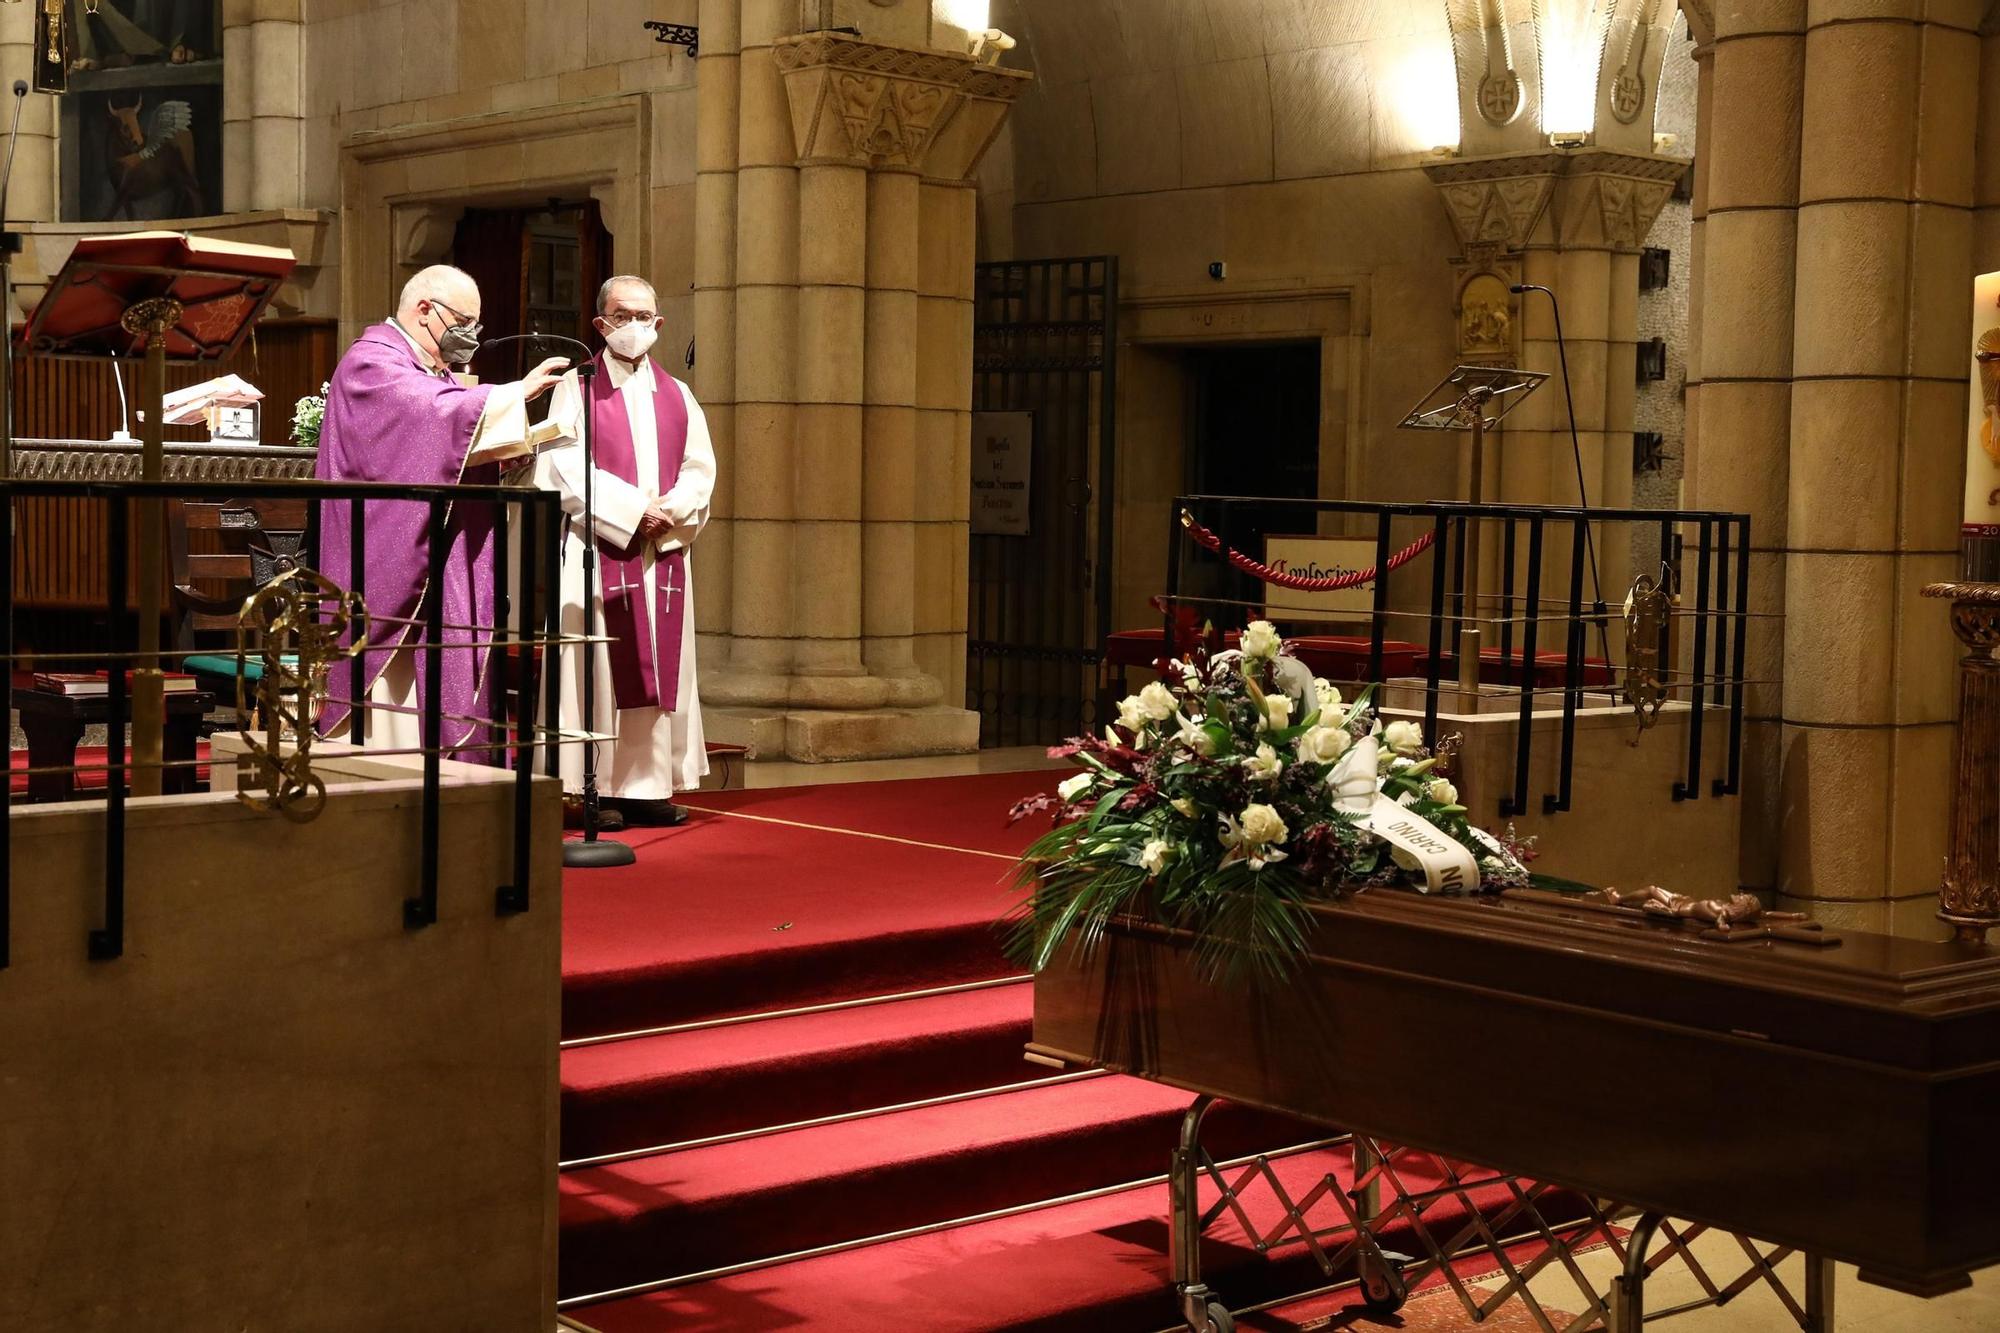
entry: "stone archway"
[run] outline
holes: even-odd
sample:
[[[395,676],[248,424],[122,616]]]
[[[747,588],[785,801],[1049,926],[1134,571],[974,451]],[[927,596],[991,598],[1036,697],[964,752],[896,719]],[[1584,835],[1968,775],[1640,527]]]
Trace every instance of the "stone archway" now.
[[[391,306],[401,282],[414,268],[441,258],[450,244],[451,224],[468,203],[536,201],[553,196],[587,194],[597,200],[617,251],[617,264],[631,271],[647,272],[651,239],[638,211],[644,197],[649,115],[644,95],[633,95],[354,134],[342,145],[341,334],[345,341]]]

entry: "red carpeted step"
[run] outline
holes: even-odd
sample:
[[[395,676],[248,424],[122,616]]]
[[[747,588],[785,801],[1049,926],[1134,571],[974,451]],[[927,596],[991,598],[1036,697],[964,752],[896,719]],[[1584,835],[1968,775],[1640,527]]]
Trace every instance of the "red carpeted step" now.
[[[1046,1078],[1054,1071],[1025,1062],[1021,1054],[1032,1028],[1032,987],[1025,983],[570,1049],[562,1054],[562,1156],[568,1160],[720,1135]]]
[[[1166,1188],[1149,1185],[1096,1198],[800,1261],[571,1311],[571,1319],[604,1333],[774,1333],[778,1330],[854,1333],[923,1329],[927,1333],[996,1333],[1025,1329],[1041,1333],[1149,1333],[1175,1325],[1179,1309],[1171,1293]],[[1260,1256],[1231,1214],[1225,1213],[1203,1237],[1203,1276],[1235,1308],[1318,1287],[1326,1281],[1301,1245],[1292,1243]],[[1344,1149],[1329,1149],[1277,1159],[1276,1170],[1293,1200],[1303,1199],[1327,1171],[1350,1181],[1350,1161]],[[1441,1243],[1465,1215],[1457,1201],[1446,1198],[1425,1214]],[[1264,1232],[1281,1216],[1274,1198],[1261,1186],[1245,1199],[1254,1224]],[[1390,1247],[1416,1253],[1415,1242],[1401,1228],[1390,1235]],[[1490,1187],[1474,1194],[1482,1209],[1500,1202],[1502,1191]],[[1317,1221],[1334,1216],[1324,1202],[1310,1215]]]
[[[695,793],[676,799],[693,808],[822,827],[830,827],[951,847],[1016,855],[1049,827],[1048,816],[1011,823],[1009,813],[1014,803],[1031,794],[1050,792],[1075,769],[1066,767],[939,779],[912,779]]]
[[[591,1036],[999,978],[1017,972],[1003,959],[996,925],[1017,898],[1008,885],[1014,860],[999,852],[944,849],[697,812],[682,828],[628,835],[640,856],[635,866],[570,874],[564,882],[564,1035]]]
[[[566,1298],[949,1220],[1144,1178],[1163,1171],[1190,1094],[1133,1079],[1104,1077],[648,1157],[569,1172],[562,1177],[560,1289]],[[1301,1141],[1317,1132],[1276,1116],[1224,1104],[1209,1118],[1205,1141],[1221,1156]]]

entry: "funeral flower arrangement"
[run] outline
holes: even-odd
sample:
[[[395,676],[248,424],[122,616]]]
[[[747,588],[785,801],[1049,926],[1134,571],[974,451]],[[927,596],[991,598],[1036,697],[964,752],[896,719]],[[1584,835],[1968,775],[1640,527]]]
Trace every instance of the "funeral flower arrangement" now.
[[[1248,965],[1278,977],[1305,951],[1309,904],[1361,887],[1398,885],[1445,891],[1526,885],[1528,847],[1474,829],[1456,790],[1413,721],[1380,722],[1370,705],[1372,686],[1351,702],[1295,659],[1269,622],[1256,621],[1243,633],[1240,649],[1170,663],[1167,678],[1122,701],[1116,726],[1053,749],[1050,756],[1073,759],[1084,771],[1014,808],[1015,819],[1051,812],[1054,826],[1025,852],[1016,875],[1024,897],[1011,920],[1009,952],[1038,971],[1074,936],[1087,951],[1116,917],[1135,916],[1191,932],[1202,966],[1213,976]]]
[[[317,446],[330,386],[329,382],[324,382],[318,395],[307,395],[298,399],[295,405],[291,426],[291,439],[294,445],[311,448]]]

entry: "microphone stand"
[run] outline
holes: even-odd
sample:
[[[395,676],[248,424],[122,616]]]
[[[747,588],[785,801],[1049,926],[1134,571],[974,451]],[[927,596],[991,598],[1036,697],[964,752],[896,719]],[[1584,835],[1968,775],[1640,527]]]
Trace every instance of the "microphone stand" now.
[[[583,508],[583,604],[585,640],[582,661],[582,706],[585,733],[583,809],[584,815],[583,839],[563,842],[563,863],[566,868],[606,868],[634,864],[637,855],[628,844],[600,839],[600,800],[597,788],[595,724],[595,652],[597,648],[597,544],[594,526],[594,406],[591,391],[597,367],[594,353],[586,343],[563,335],[528,333],[489,340],[481,345],[487,348],[515,341],[534,341],[563,344],[579,350],[584,356],[575,366],[582,398]],[[550,597],[559,597],[561,589],[549,589]]]
[[[1559,300],[1551,289],[1540,284],[1516,284],[1509,288],[1516,295],[1532,290],[1544,294],[1551,302],[1575,466],[1579,489],[1579,501],[1582,508],[1589,509],[1588,494],[1575,420],[1573,399],[1561,324]],[[1592,578],[1594,600],[1593,617],[1600,636],[1600,650],[1609,662],[1607,609],[1603,597],[1600,574],[1591,525],[1586,521],[1583,526]]]
[[[0,347],[0,480],[13,478],[14,411],[13,392],[14,367],[13,306],[11,268],[12,258],[22,250],[23,238],[20,232],[5,229],[6,209],[22,111],[28,88],[26,80],[16,80],[12,86],[14,107],[4,168],[0,168],[0,315],[4,315],[4,347]],[[8,536],[11,541],[11,507]]]

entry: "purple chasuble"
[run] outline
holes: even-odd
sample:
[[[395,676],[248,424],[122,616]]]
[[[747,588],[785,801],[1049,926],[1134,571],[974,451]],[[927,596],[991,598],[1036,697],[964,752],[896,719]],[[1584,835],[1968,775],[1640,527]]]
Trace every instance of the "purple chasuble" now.
[[[636,537],[630,546],[618,547],[598,537],[604,627],[617,708],[656,707],[669,714],[677,709],[687,574],[685,549],[660,554],[655,561],[655,601],[651,618],[646,616],[643,545]],[[637,485],[636,445],[621,394],[611,384],[607,356],[600,352],[591,387],[592,443],[595,467],[630,484]],[[689,413],[678,383],[649,358],[640,373],[651,373],[654,381],[656,440],[643,442],[658,451],[658,479],[662,494],[672,487],[685,455]]]
[[[371,499],[363,502],[365,558],[359,588],[370,614],[364,678],[357,682],[348,659],[333,665],[320,730],[330,734],[349,713],[349,699],[363,699],[399,647],[424,643],[428,629],[401,621],[423,617],[427,596],[442,597],[442,744],[451,750],[484,745],[489,737],[481,718],[490,717],[492,682],[486,668],[490,632],[457,627],[494,624],[493,515],[491,503],[454,502],[447,510],[445,532],[448,545],[441,588],[428,589],[428,503]],[[466,458],[492,386],[465,387],[424,367],[416,351],[395,327],[385,322],[368,328],[342,357],[331,380],[314,473],[320,480],[414,485],[497,485],[498,469],[492,464],[467,467]],[[351,504],[344,501],[320,501],[320,572],[345,587],[353,580]],[[426,702],[426,653],[415,656],[418,706]],[[466,761],[492,762],[491,751],[470,748]]]

